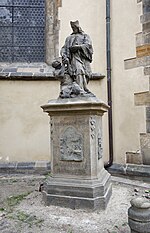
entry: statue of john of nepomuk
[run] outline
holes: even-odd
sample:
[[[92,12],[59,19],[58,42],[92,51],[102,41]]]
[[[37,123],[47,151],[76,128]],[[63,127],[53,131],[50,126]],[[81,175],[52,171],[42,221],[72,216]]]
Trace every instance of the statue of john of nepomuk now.
[[[61,90],[60,97],[65,98],[69,98],[79,96],[77,95],[84,96],[93,96],[93,94],[88,90],[87,85],[92,75],[90,64],[92,62],[92,58],[93,52],[92,43],[90,37],[85,33],[83,31],[79,25],[79,21],[72,22],[71,20],[70,24],[73,31],[70,36],[66,37],[65,43],[60,52],[62,59],[62,66],[61,63],[57,61],[53,63],[53,67],[55,68],[55,74],[57,77],[61,82]]]

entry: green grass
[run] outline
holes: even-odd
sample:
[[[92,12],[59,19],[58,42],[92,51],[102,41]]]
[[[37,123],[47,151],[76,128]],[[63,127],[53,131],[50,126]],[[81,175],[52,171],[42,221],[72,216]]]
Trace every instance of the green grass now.
[[[14,196],[11,196],[7,198],[7,199],[3,201],[3,205],[0,209],[1,211],[5,211],[4,210],[8,213],[12,212],[14,207],[18,205],[23,199],[31,193],[32,192],[28,192]]]
[[[41,225],[44,221],[43,219],[39,219],[35,216],[34,215],[30,215],[22,211],[17,211],[19,212],[9,214],[8,217],[8,218],[18,221],[22,223],[25,223],[29,225],[29,227],[32,227],[32,225],[41,226]]]
[[[7,199],[6,201],[9,206],[15,206],[21,202],[24,198],[30,194],[30,192],[26,192],[28,193],[24,193],[16,196],[12,196],[8,198]]]
[[[13,179],[9,181],[11,181],[11,183],[15,183],[19,181],[17,179]]]
[[[45,175],[45,179],[46,179],[51,176],[51,173],[50,172]]]
[[[123,226],[127,226],[128,224],[128,222],[126,222],[121,225]]]
[[[69,233],[73,233],[73,230],[70,229],[66,232]]]

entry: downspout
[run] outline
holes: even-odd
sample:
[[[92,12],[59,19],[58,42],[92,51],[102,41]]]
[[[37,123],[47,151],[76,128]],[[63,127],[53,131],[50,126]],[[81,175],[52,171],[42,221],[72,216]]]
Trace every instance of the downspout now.
[[[107,88],[108,104],[110,107],[108,112],[108,116],[109,136],[109,160],[104,166],[106,169],[110,167],[113,163],[113,135],[112,118],[112,99],[111,82],[111,53],[110,32],[110,19],[111,21],[110,14],[110,0],[106,0],[106,41],[107,59]]]

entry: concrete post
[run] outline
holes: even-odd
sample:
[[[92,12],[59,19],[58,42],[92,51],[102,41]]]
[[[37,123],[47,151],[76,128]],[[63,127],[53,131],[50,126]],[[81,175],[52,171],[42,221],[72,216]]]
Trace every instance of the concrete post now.
[[[150,233],[150,201],[147,200],[143,198],[139,198],[139,197],[132,200],[131,201],[131,206],[128,211],[128,222],[131,229],[131,233]]]

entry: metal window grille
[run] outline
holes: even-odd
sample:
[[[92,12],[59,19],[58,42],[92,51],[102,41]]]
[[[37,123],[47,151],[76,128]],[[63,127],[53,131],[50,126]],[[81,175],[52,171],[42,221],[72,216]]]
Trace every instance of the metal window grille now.
[[[45,55],[45,0],[0,0],[0,62],[43,62]]]

